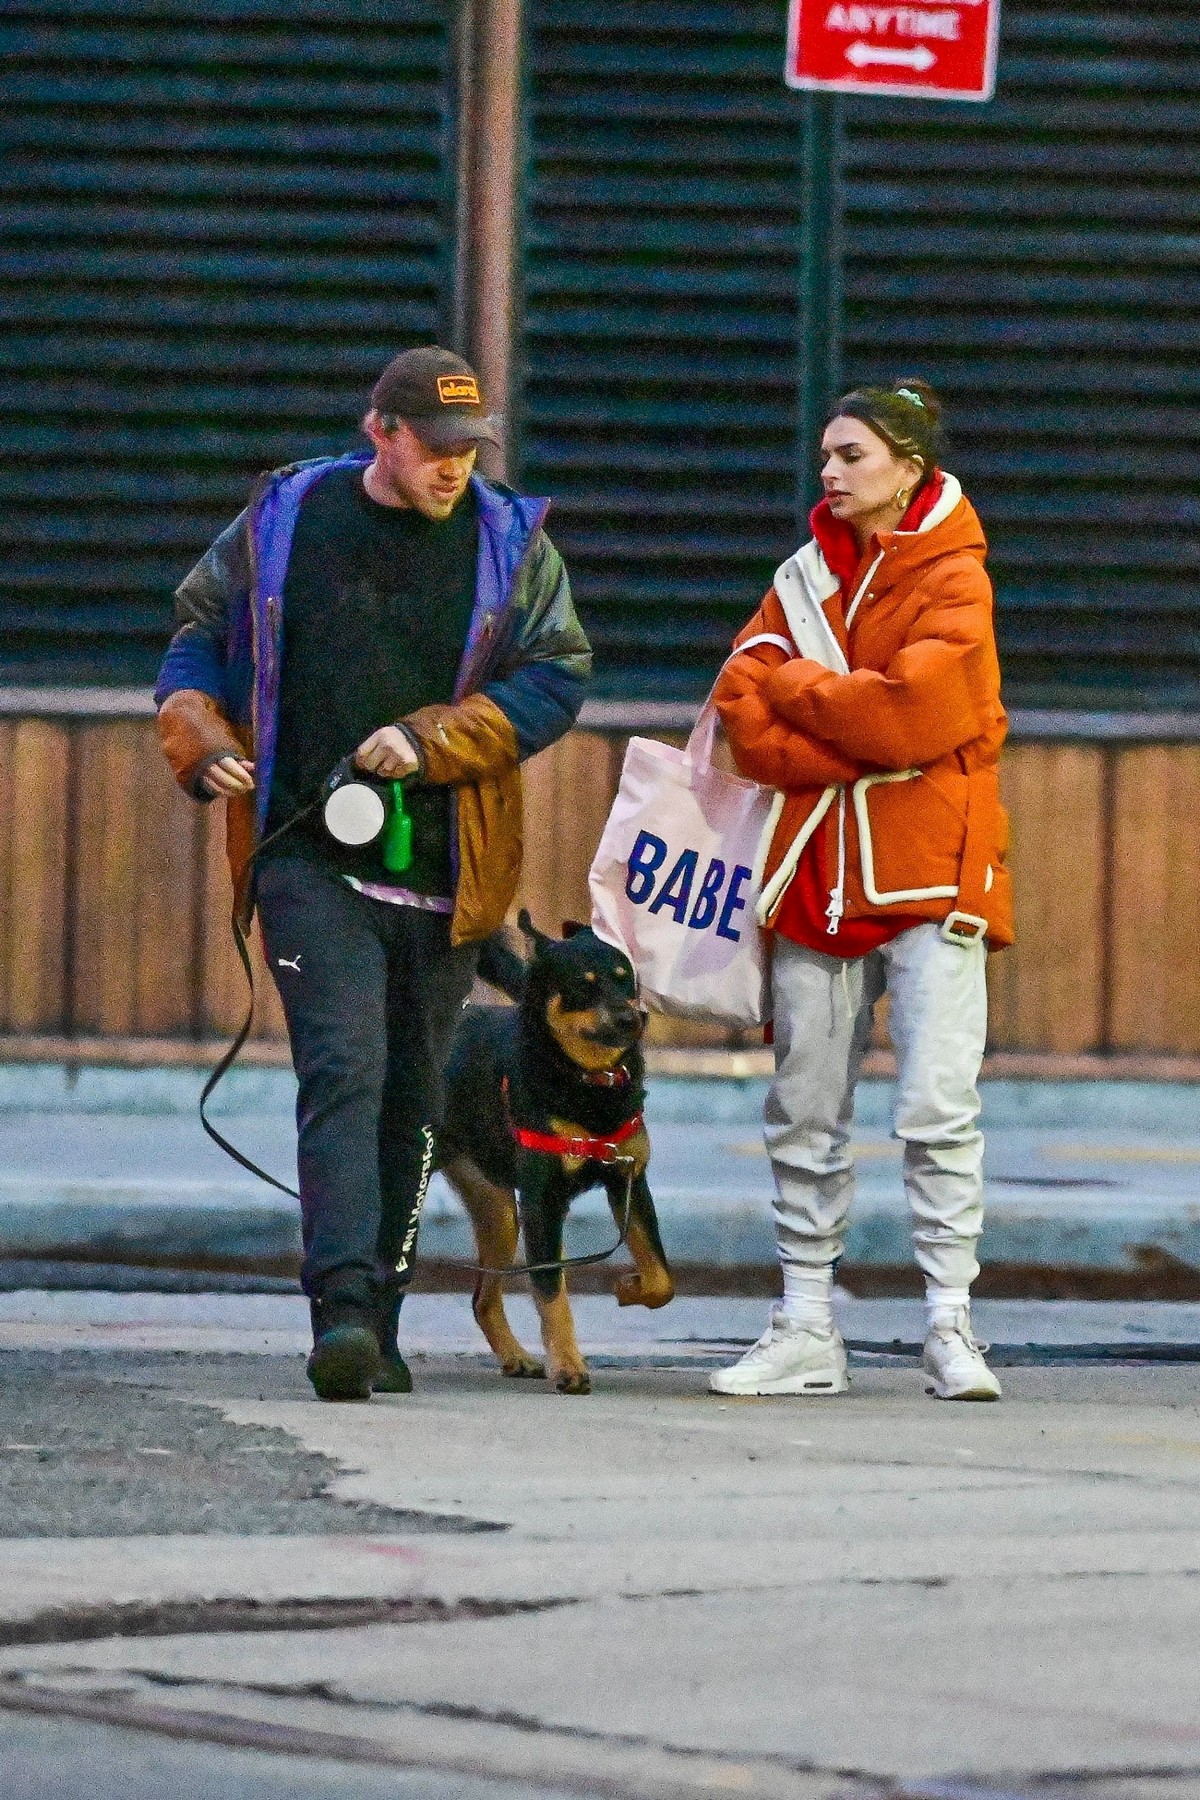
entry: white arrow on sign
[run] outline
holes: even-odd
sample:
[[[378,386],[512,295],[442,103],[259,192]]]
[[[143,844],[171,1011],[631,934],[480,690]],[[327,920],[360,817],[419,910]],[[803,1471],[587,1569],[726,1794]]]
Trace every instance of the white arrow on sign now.
[[[926,45],[918,45],[911,49],[880,47],[871,46],[860,41],[849,46],[845,52],[846,58],[859,69],[872,64],[910,68],[923,73],[933,68],[938,58]]]

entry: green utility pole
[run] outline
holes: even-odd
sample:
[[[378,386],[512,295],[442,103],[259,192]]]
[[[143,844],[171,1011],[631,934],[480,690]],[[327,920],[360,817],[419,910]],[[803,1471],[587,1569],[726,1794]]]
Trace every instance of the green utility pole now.
[[[801,542],[808,537],[808,513],[820,494],[818,452],[829,409],[842,390],[843,282],[844,237],[842,96],[836,92],[807,89],[803,94],[803,146],[799,329],[799,359],[796,505]]]

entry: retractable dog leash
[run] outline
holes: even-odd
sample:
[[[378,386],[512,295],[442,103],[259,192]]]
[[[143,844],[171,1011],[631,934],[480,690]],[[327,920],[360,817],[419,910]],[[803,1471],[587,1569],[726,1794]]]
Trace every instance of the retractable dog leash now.
[[[393,781],[391,814],[375,786],[353,779],[351,758],[337,766],[315,797],[257,844],[247,861],[247,871],[263,853],[321,807],[328,832],[340,843],[358,847],[384,835],[384,864],[394,872],[403,872],[412,861],[412,822],[403,804],[403,783]],[[529,1148],[552,1154],[579,1154],[573,1145],[613,1154],[591,1154],[587,1159],[626,1165],[623,1213],[616,1242],[603,1251],[538,1263],[514,1264],[500,1270],[473,1263],[451,1261],[449,1266],[462,1272],[487,1276],[525,1275],[587,1266],[606,1261],[626,1244],[631,1220],[632,1190],[637,1171],[636,1158],[619,1153],[618,1144],[641,1127],[640,1114],[611,1139],[551,1139],[549,1134],[528,1132],[509,1121],[514,1138]],[[213,1093],[237,1059],[253,1028],[257,992],[252,961],[235,903],[229,924],[248,988],[248,1005],[243,1024],[206,1081],[198,1105],[203,1131],[239,1166],[290,1198],[299,1199],[299,1191],[265,1170],[228,1140],[211,1122],[206,1110]]]

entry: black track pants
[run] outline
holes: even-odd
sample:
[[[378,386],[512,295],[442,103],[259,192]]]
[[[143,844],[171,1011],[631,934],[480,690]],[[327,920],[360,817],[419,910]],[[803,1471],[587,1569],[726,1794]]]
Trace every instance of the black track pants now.
[[[443,1071],[456,1023],[472,983],[477,947],[451,948],[448,917],[368,898],[311,859],[280,856],[265,861],[256,878],[258,907],[270,967],[281,992],[299,1086],[297,1105],[298,1152],[304,1247],[303,1284],[307,1294],[317,1297],[336,1272],[365,1276],[377,1294],[399,1289],[411,1278],[419,1216],[427,1188],[443,1102]]]

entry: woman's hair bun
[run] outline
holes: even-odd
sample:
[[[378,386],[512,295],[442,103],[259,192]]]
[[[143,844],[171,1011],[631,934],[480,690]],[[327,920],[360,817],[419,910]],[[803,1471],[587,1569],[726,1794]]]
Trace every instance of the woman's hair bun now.
[[[844,396],[838,404],[834,414],[857,418],[865,423],[888,444],[896,455],[915,459],[921,463],[923,471],[921,485],[930,478],[940,462],[943,449],[940,400],[929,383],[919,376],[894,380],[889,386],[859,388]]]
[[[917,404],[929,414],[930,420],[935,426],[940,422],[943,409],[942,402],[929,382],[922,377],[901,377],[891,384],[891,391],[902,398],[908,398],[913,404]]]

